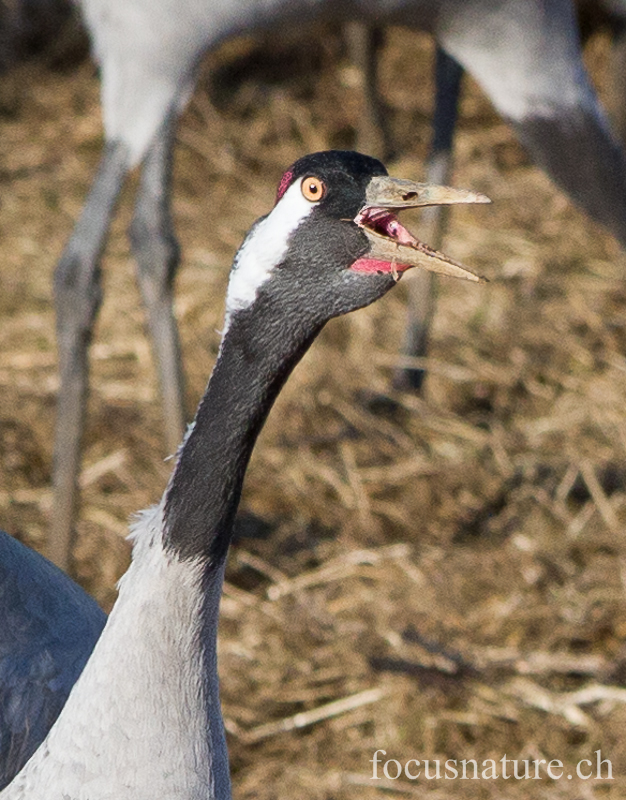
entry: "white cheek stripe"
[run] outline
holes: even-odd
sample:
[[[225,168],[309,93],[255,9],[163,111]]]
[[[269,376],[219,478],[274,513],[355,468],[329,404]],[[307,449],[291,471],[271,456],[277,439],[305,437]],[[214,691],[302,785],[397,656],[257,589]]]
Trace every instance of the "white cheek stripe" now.
[[[235,257],[230,277],[226,298],[226,320],[224,331],[227,328],[230,316],[233,312],[250,306],[256,298],[258,289],[270,276],[273,270],[283,259],[287,251],[291,235],[311,212],[315,205],[304,198],[301,191],[301,179],[297,179],[289,188],[270,213],[252,228]]]

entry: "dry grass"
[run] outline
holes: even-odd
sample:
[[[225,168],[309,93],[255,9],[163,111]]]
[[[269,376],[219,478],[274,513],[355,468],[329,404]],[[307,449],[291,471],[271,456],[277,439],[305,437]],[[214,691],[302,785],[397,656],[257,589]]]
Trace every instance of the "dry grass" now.
[[[380,794],[443,797],[623,797],[626,785],[624,637],[626,633],[626,420],[625,259],[615,242],[579,213],[534,169],[474,86],[465,93],[456,184],[486,192],[494,206],[458,211],[445,249],[492,279],[484,288],[442,281],[426,400],[388,391],[404,316],[402,288],[372,308],[330,324],[290,381],[267,425],[251,464],[242,506],[273,523],[270,538],[242,540],[231,552],[220,637],[220,666],[236,798],[370,798]],[[90,64],[62,76],[31,65],[3,79],[0,142],[2,283],[0,310],[0,517],[5,528],[36,548],[44,548],[50,504],[49,478],[56,381],[51,273],[93,176],[101,144],[97,80]],[[295,77],[289,84],[245,85],[225,111],[216,112],[200,91],[181,124],[177,157],[175,213],[185,255],[176,293],[191,408],[202,391],[216,353],[228,264],[246,229],[270,206],[281,170],[306,150],[350,145],[360,105],[351,70],[336,66],[329,44],[315,82]],[[131,210],[130,193],[124,198],[105,259],[105,299],[95,339],[75,575],[108,609],[128,558],[124,534],[129,514],[157,499],[167,478],[154,373],[125,233]],[[614,781],[578,781],[371,781],[371,757],[378,747],[394,758],[561,758],[568,771],[599,748],[613,761]],[[394,128],[407,154],[392,173],[419,177],[428,135],[430,50],[427,40],[395,30],[385,53],[384,72]],[[602,82],[605,41],[591,51],[595,73]]]

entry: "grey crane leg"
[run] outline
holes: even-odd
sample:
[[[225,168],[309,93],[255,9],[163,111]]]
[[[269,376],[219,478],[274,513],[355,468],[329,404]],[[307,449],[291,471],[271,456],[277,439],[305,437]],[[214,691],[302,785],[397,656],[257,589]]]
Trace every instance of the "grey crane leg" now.
[[[59,359],[60,381],[55,432],[53,472],[54,502],[52,525],[47,556],[62,569],[67,570],[71,554],[73,522],[76,508],[77,480],[80,464],[80,449],[88,384],[88,350],[94,321],[101,302],[100,271],[100,258],[116,202],[127,171],[128,159],[126,148],[121,143],[111,143],[106,145],[96,177],[76,226],[56,268],[54,278],[54,289]]]
[[[176,119],[173,113],[161,127],[144,160],[134,216],[130,228],[130,238],[138,265],[138,280],[148,317],[148,324],[160,380],[163,403],[167,446],[170,452],[175,452],[182,438],[185,422],[183,373],[177,326],[173,311],[173,284],[179,262],[179,247],[174,233],[170,204],[174,136]]]
[[[626,146],[626,0],[589,0],[585,2],[576,3],[577,17],[583,49],[593,34],[599,30],[608,29],[612,37],[612,43],[608,74],[607,106],[613,129],[622,144]]]
[[[610,103],[611,117],[615,131],[624,147],[626,144],[626,25],[615,34],[612,47],[611,62],[611,99]]]
[[[437,184],[448,184],[453,166],[453,144],[463,72],[462,66],[437,46],[435,66],[435,82],[436,86],[431,149],[427,164],[427,182]],[[425,270],[417,270],[409,277],[407,319],[403,354],[412,357],[424,357],[428,351],[430,328],[436,302],[436,280],[433,274]],[[421,233],[423,240],[436,249],[441,249],[449,218],[450,207],[434,206],[423,211]],[[398,369],[394,377],[394,385],[398,388],[420,391],[426,375],[426,370],[408,367]]]
[[[380,158],[384,161],[392,159],[394,155],[391,133],[387,121],[384,104],[378,91],[378,73],[379,53],[384,41],[384,30],[380,27],[360,22],[350,22],[345,24],[344,31],[350,63],[356,68],[362,82],[362,111],[357,129],[356,150]]]

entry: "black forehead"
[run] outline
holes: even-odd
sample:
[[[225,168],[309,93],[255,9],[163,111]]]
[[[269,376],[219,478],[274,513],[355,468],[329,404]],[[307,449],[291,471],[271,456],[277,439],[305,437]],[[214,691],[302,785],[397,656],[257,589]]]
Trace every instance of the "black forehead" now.
[[[360,192],[364,192],[367,185],[372,177],[379,175],[388,175],[387,171],[383,164],[375,158],[352,151],[330,150],[307,155],[296,161],[284,174],[278,189],[278,199],[295,180],[309,176],[316,176],[323,180],[328,187],[351,185]]]

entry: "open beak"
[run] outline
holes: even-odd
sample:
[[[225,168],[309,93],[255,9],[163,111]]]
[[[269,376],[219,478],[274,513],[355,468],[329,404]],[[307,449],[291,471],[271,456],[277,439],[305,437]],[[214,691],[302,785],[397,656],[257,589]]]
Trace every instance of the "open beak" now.
[[[420,241],[401,224],[393,212],[408,208],[465,203],[487,203],[492,202],[484,195],[470,191],[397,179],[386,176],[375,176],[369,183],[366,192],[366,203],[353,220],[364,232],[370,243],[370,250],[350,268],[362,272],[390,272],[396,275],[412,267],[419,267],[437,273],[473,281],[485,280],[461,264],[434,250]]]

